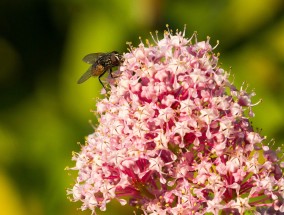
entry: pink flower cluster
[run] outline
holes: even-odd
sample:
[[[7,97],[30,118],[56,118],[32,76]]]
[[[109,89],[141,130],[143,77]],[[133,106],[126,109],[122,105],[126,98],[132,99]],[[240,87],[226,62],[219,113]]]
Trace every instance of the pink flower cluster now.
[[[96,208],[106,211],[106,205],[115,198],[123,205],[128,203],[139,208],[146,214],[168,215],[189,214],[243,214],[248,211],[260,215],[263,206],[284,213],[284,190],[283,165],[275,152],[264,145],[264,138],[252,128],[248,116],[253,115],[251,97],[255,94],[246,92],[243,87],[239,90],[228,81],[228,73],[218,66],[218,56],[213,53],[209,40],[197,43],[195,35],[190,39],[185,38],[184,31],[174,34],[170,31],[165,31],[163,40],[154,39],[154,45],[140,43],[137,49],[131,46],[129,52],[124,54],[124,63],[118,68],[119,78],[110,79],[110,89],[105,98],[98,101],[96,113],[99,117],[99,124],[94,133],[89,135],[80,153],[73,155],[76,165],[73,169],[79,171],[76,183],[69,193],[74,201],[82,201],[82,210],[91,209],[94,213]]]

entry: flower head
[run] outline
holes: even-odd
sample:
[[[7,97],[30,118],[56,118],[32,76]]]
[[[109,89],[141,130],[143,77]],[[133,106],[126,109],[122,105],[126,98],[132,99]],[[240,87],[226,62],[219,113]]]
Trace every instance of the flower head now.
[[[73,155],[77,165],[72,169],[78,170],[77,181],[70,193],[74,201],[82,201],[82,209],[106,209],[106,204],[115,199],[126,205],[125,197],[129,198],[129,204],[140,207],[147,214],[202,214],[209,212],[216,214],[222,211],[242,214],[247,211],[255,211],[257,206],[267,206],[284,213],[284,180],[279,157],[263,143],[265,138],[253,130],[246,112],[253,116],[251,99],[254,93],[249,94],[242,87],[239,91],[228,80],[228,73],[218,66],[218,56],[214,54],[209,40],[200,42],[186,38],[184,31],[174,34],[170,31],[165,31],[163,40],[154,39],[155,45],[140,43],[137,49],[131,46],[129,52],[124,54],[124,62],[117,72],[121,75],[115,79],[110,79],[110,90],[106,97],[98,101],[96,113],[99,117],[99,124],[94,133],[89,135],[80,153]]]

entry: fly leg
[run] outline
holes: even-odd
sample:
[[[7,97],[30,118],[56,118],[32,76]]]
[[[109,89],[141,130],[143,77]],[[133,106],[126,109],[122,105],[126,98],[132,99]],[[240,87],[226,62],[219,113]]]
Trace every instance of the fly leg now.
[[[112,72],[112,68],[111,67],[110,72],[111,78],[117,78],[121,75],[115,76],[113,76]]]
[[[114,78],[112,72],[112,68],[110,68],[110,72],[111,78]]]
[[[107,70],[106,70],[101,74],[100,74],[98,78],[101,84],[105,90],[106,90],[106,89],[100,78],[105,74]]]

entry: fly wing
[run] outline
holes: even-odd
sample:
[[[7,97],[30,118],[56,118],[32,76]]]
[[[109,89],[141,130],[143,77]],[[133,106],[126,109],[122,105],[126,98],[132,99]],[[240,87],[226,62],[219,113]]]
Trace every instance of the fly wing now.
[[[77,82],[77,84],[80,84],[84,82],[89,79],[92,75],[92,66],[90,66],[90,67],[80,78]]]
[[[82,59],[82,60],[87,63],[92,64],[94,64],[97,60],[97,59],[103,55],[105,54],[103,53],[92,53],[87,55]]]

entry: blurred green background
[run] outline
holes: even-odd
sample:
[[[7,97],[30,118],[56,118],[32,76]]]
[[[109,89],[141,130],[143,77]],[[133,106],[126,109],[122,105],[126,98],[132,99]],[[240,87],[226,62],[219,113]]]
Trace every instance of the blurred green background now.
[[[213,46],[217,40],[221,42],[215,51],[221,53],[220,61],[224,69],[229,71],[231,66],[234,82],[239,89],[243,81],[249,84],[249,91],[254,89],[257,94],[253,102],[263,99],[262,103],[254,108],[256,116],[253,120],[254,128],[262,128],[262,134],[267,136],[269,140],[274,138],[277,145],[284,144],[284,0],[234,0],[230,1],[216,0],[193,1],[189,0],[178,1],[162,0],[47,0],[1,0],[0,5],[0,158],[0,215],[60,215],[91,214],[90,211],[84,212],[78,211],[79,203],[72,203],[67,200],[65,189],[72,186],[76,174],[68,175],[64,168],[75,164],[71,161],[71,152],[81,150],[77,142],[84,143],[84,136],[92,132],[92,127],[88,121],[97,122],[90,110],[96,106],[93,98],[98,97],[101,87],[97,79],[92,79],[81,85],[77,85],[76,82],[89,66],[80,61],[84,55],[92,52],[127,51],[126,41],[131,41],[136,46],[139,42],[139,35],[143,39],[150,38],[149,32],[157,30],[162,33],[168,23],[172,29],[183,29],[184,24],[187,24],[187,37],[191,36],[193,31],[197,31],[199,40],[205,40],[209,35]],[[132,209],[113,204],[107,214],[131,214]]]

